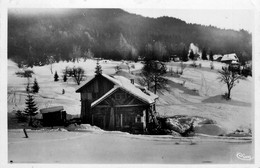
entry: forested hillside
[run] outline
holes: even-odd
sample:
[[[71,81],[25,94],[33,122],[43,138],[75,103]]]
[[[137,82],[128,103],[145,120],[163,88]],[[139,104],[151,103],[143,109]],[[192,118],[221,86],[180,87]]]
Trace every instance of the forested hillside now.
[[[38,9],[39,13],[28,14],[28,9],[9,9],[8,22],[8,58],[12,59],[20,65],[25,64],[30,66],[35,65],[43,65],[54,61],[65,60],[75,60],[80,57],[99,57],[117,60],[124,59],[137,59],[138,56],[145,57],[154,56],[161,60],[166,60],[172,55],[181,55],[185,49],[187,54],[190,43],[196,44],[201,50],[205,49],[208,53],[213,52],[213,54],[225,54],[235,52],[242,60],[251,60],[252,56],[252,35],[246,31],[225,30],[210,26],[204,26],[196,24],[188,24],[182,20],[170,17],[150,18],[128,13],[120,9],[51,9],[42,11]]]

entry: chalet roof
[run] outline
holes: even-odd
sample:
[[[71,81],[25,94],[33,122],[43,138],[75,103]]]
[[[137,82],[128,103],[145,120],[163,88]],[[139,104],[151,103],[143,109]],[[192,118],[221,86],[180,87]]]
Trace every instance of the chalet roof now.
[[[235,53],[231,53],[233,54],[226,54],[222,57],[221,61],[230,61],[235,60],[233,61],[238,61],[238,58]]]
[[[110,95],[115,91],[120,88],[129,93],[140,99],[145,102],[151,104],[149,103],[154,103],[158,96],[148,90],[144,87],[141,86],[137,84],[132,84],[130,80],[122,76],[112,76],[105,74],[102,73],[101,75],[115,84],[114,88],[113,88],[97,100],[92,103],[91,106],[94,106],[101,102],[103,100]],[[88,83],[96,77],[92,77],[81,85],[76,91],[76,92],[83,87]]]
[[[91,76],[90,78],[86,78],[88,79],[82,83],[81,84],[81,85],[76,88],[76,92],[80,92],[78,91],[84,86],[95,78],[95,76]]]

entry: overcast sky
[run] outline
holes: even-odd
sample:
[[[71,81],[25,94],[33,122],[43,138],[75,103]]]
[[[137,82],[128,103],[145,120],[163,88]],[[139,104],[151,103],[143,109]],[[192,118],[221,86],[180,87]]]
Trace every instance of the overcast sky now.
[[[218,10],[214,9],[208,10],[202,9],[204,10],[193,9],[189,10],[181,9],[123,9],[131,13],[139,14],[143,16],[157,18],[155,17],[165,16],[169,16],[173,17],[178,18],[187,22],[188,23],[195,23],[205,25],[210,25],[215,26],[221,28],[238,30],[243,29],[252,32],[253,28],[253,22],[254,16],[252,10]]]
[[[168,16],[175,17],[185,21],[188,23],[195,23],[199,24],[216,26],[216,27],[236,30],[243,29],[247,30],[251,32],[253,31],[254,16],[253,9],[260,5],[260,0],[79,0],[75,1],[69,0],[44,0],[10,0],[7,7],[16,8],[58,8],[120,8],[125,10],[131,13],[134,13],[149,17],[153,17]]]

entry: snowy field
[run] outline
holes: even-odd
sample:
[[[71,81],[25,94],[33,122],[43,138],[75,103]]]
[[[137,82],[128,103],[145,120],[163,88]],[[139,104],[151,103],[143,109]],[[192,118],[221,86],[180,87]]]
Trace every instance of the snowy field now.
[[[247,160],[239,159],[239,153],[249,156],[253,155],[252,146],[247,140],[225,139],[218,138],[218,139],[206,137],[180,138],[174,138],[171,136],[159,136],[137,135],[131,135],[126,133],[99,131],[74,132],[50,131],[34,131],[28,132],[29,138],[25,139],[22,130],[10,130],[8,133],[8,160],[14,163],[75,163],[94,163],[98,164],[111,163],[129,163],[127,164],[136,163],[142,164],[147,163],[156,163],[160,164],[165,163],[184,164],[182,163],[204,164],[223,163],[221,164],[237,163],[248,164],[253,162],[253,160]]]
[[[227,130],[227,132],[231,132],[237,129],[242,129],[246,130],[250,129],[253,124],[253,110],[252,106],[253,100],[253,81],[252,77],[249,77],[240,81],[232,90],[231,94],[232,100],[228,102],[221,97],[226,91],[226,85],[219,82],[217,72],[224,64],[218,62],[214,62],[214,70],[210,70],[210,61],[196,61],[197,65],[201,64],[202,68],[185,67],[183,74],[179,77],[167,76],[169,91],[162,91],[158,93],[159,99],[157,102],[157,110],[160,115],[172,116],[181,114],[205,117],[215,120],[218,124]],[[93,75],[97,61],[88,59],[85,63],[82,59],[78,62],[63,62],[55,63],[51,66],[54,74],[56,70],[60,80],[54,83],[54,79],[50,69],[51,65],[33,67],[34,74],[30,81],[32,84],[35,77],[40,85],[40,90],[38,94],[35,94],[36,103],[39,108],[44,108],[52,106],[63,106],[67,113],[75,115],[80,115],[80,94],[75,92],[75,90],[78,86],[71,78],[67,82],[63,82],[62,77],[62,72],[66,66],[73,67],[82,67],[86,71],[87,79]],[[14,62],[8,59],[8,112],[12,112],[14,110],[23,110],[25,105],[27,78],[22,78],[15,75],[16,72],[21,71]],[[99,61],[105,74],[114,74],[116,65],[121,65],[126,68],[126,64],[118,61],[103,61]],[[129,70],[134,74],[139,72],[142,67],[141,63],[133,63],[128,64],[135,66]],[[171,68],[175,71],[181,67],[179,62],[166,63],[169,70]],[[65,89],[65,94],[62,94],[62,89]],[[185,62],[185,64],[192,64],[192,62]],[[124,72],[128,72],[128,69],[123,69]],[[128,73],[128,76],[136,77]],[[127,73],[122,74],[126,76]]]
[[[133,135],[117,132],[107,132],[101,131],[95,132],[73,132],[29,131],[29,139],[24,138],[23,131],[14,129],[8,131],[8,159],[16,163],[252,163],[237,158],[237,153],[242,153],[249,156],[253,156],[253,147],[252,140],[246,141],[238,139],[221,139],[221,137],[194,137],[190,139],[180,138],[175,138],[171,136],[161,136]],[[198,68],[186,67],[182,76],[178,77],[167,75],[169,91],[164,91],[158,92],[159,98],[156,109],[159,114],[165,116],[184,115],[205,117],[213,120],[228,133],[232,132],[238,129],[246,132],[252,129],[254,119],[253,104],[253,78],[249,77],[240,81],[231,92],[232,101],[223,100],[221,96],[226,92],[226,86],[219,82],[217,72],[224,64],[214,62],[214,70],[210,70],[210,62],[206,61],[197,61],[197,66],[200,62],[203,68]],[[62,79],[62,71],[66,66],[73,67],[82,67],[86,71],[87,79],[93,75],[96,64],[96,60],[88,60],[85,62],[82,60],[74,63],[70,62],[61,62],[52,64],[53,75],[50,70],[50,65],[32,68],[35,74],[30,80],[31,84],[36,77],[40,87],[39,93],[35,95],[37,105],[39,109],[58,105],[62,105],[68,114],[80,115],[80,94],[74,92],[78,85],[71,79],[64,83]],[[24,110],[25,104],[27,79],[19,77],[14,73],[21,71],[14,62],[8,59],[8,112],[15,110]],[[114,74],[116,65],[122,65],[122,62],[110,61],[100,61],[104,73],[109,74]],[[134,74],[140,72],[143,64],[139,63],[129,63],[135,66],[129,70]],[[171,66],[174,71],[180,68],[180,63],[172,62],[166,64],[169,69]],[[138,77],[127,73],[129,69],[123,69],[122,75],[130,77]],[[60,80],[55,83],[53,77],[56,70]],[[192,64],[192,62],[188,62],[184,64]],[[62,89],[66,91],[62,95]]]

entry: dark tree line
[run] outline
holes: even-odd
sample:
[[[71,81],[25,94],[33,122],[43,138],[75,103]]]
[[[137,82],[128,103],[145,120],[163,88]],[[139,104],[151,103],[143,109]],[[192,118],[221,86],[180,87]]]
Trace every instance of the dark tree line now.
[[[234,52],[245,60],[251,60],[252,35],[243,30],[240,31],[226,30],[210,26],[203,26],[195,24],[189,24],[179,19],[168,17],[161,17],[156,19],[144,17],[128,13],[119,9],[70,9],[65,14],[42,13],[31,15],[24,15],[22,11],[30,9],[10,9],[8,17],[8,57],[14,60],[20,66],[25,65],[29,66],[38,65],[50,64],[50,56],[54,61],[69,60],[77,61],[81,57],[85,59],[92,57],[119,60],[124,59],[137,60],[138,56],[145,57],[149,56],[162,61],[167,61],[173,55],[178,55],[185,61],[188,57],[188,51],[190,43],[197,43],[200,49],[205,49],[208,55],[211,50],[215,54],[224,54]]]

